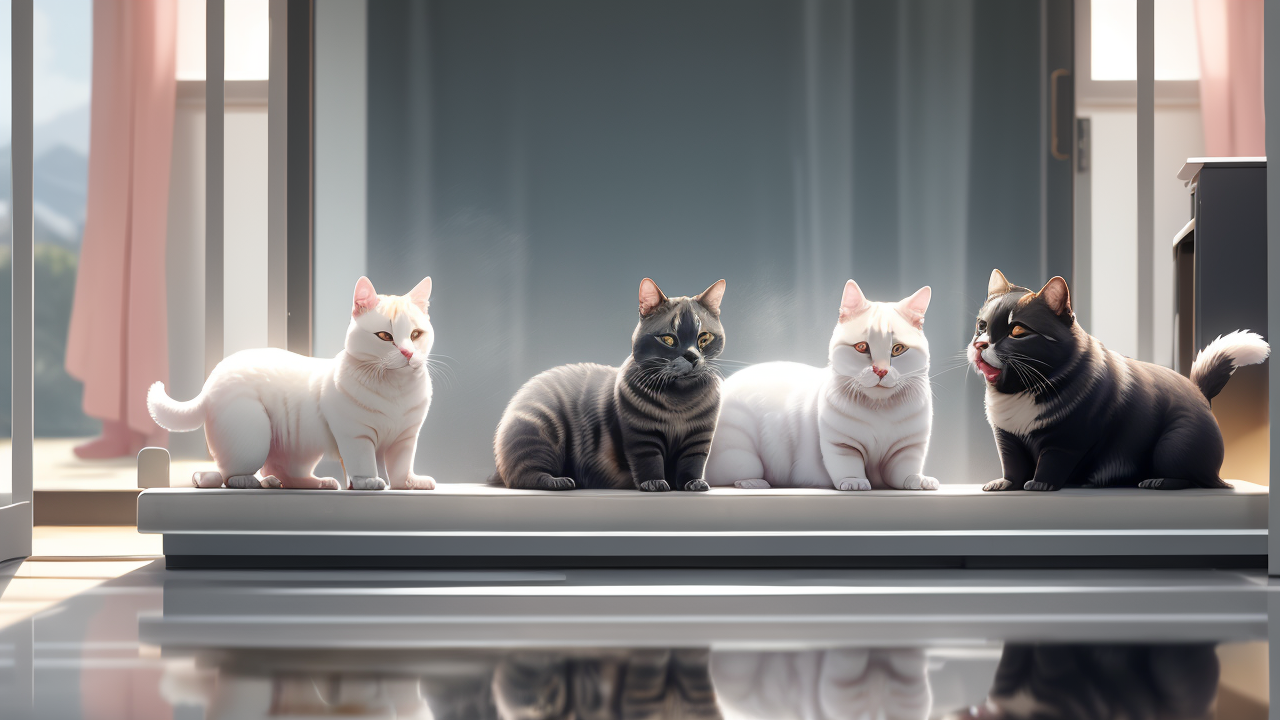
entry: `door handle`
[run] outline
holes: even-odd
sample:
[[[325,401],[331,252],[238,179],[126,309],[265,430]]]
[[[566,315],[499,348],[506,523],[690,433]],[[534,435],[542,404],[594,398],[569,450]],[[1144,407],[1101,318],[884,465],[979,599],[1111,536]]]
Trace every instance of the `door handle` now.
[[[1053,71],[1050,76],[1050,150],[1053,158],[1059,160],[1069,160],[1071,156],[1069,148],[1065,154],[1060,148],[1059,96],[1059,80],[1070,75],[1070,70],[1060,68]]]

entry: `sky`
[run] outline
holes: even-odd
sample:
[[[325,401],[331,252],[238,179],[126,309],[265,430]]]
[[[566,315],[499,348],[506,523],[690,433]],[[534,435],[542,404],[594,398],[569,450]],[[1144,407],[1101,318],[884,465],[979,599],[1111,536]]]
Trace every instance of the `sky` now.
[[[92,25],[91,0],[34,0],[34,120],[36,127],[63,114],[87,107],[90,96],[90,82]],[[0,0],[0,146],[8,145],[11,126],[11,49],[9,45],[11,5],[9,0]],[[85,127],[83,147],[87,147],[87,124]]]

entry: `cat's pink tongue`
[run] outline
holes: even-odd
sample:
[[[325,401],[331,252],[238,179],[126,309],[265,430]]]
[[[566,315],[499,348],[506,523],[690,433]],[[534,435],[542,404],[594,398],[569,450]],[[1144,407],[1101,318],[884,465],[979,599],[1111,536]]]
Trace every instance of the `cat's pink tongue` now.
[[[988,383],[994,383],[1002,371],[987,363],[979,355],[975,360],[976,365]]]

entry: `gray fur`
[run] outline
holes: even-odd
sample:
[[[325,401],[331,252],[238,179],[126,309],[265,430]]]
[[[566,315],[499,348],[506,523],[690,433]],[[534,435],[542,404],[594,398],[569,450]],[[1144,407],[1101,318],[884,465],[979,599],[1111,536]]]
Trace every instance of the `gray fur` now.
[[[718,310],[723,280],[699,296],[668,299],[653,285],[661,302],[646,315],[642,314],[632,337],[632,354],[617,368],[595,364],[560,365],[533,378],[518,391],[506,409],[494,440],[499,479],[510,488],[561,490],[580,488],[637,488],[644,491],[688,490],[699,491],[709,489],[701,477],[720,405],[720,379],[711,361],[723,351],[724,337]],[[709,332],[715,339],[698,349],[699,336]],[[660,339],[664,334],[676,337],[674,346],[666,346]]]
[[[718,707],[709,671],[709,652],[705,650],[682,650],[651,649],[589,655],[567,656],[556,653],[520,653],[507,657],[495,668],[492,690],[499,717],[505,720],[719,720],[722,716]]]

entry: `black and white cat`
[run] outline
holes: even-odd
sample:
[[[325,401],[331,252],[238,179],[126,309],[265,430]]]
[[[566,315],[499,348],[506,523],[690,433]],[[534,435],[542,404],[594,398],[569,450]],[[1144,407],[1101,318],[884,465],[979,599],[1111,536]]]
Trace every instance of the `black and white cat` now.
[[[1225,451],[1221,433],[1208,402],[1219,393],[1237,367],[1264,362],[1270,347],[1255,333],[1240,330],[1215,339],[1195,359],[1188,379],[1167,368],[1127,358],[1107,349],[1076,323],[1065,279],[1055,276],[1038,292],[1009,283],[999,270],[992,271],[986,300],[978,316],[968,355],[969,363],[986,381],[986,410],[1001,457],[1003,478],[986,483],[984,490],[1057,490],[1065,486],[1135,486],[1151,489],[1213,488],[1230,487],[1218,477]]]

